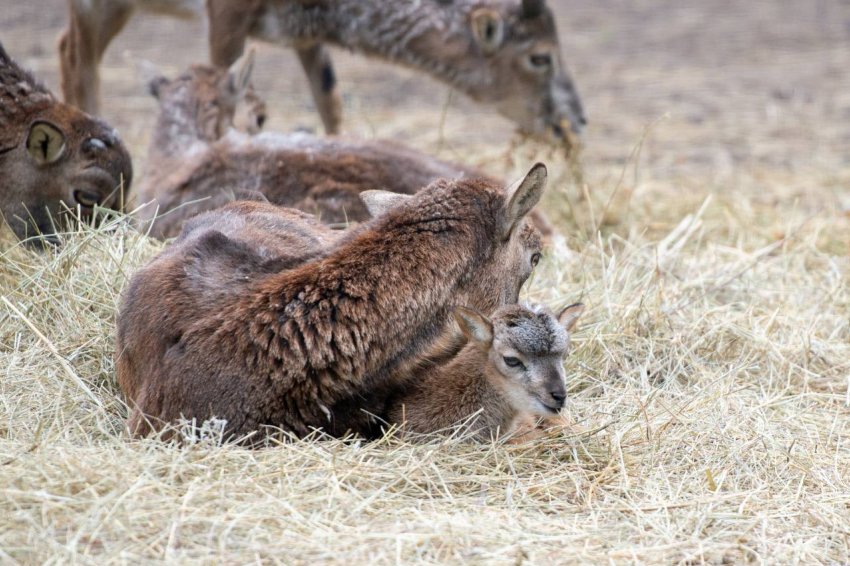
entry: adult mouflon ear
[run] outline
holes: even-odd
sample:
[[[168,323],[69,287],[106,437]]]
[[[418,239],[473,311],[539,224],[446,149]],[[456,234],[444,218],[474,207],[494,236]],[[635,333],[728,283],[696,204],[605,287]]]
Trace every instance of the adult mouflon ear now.
[[[507,189],[507,203],[502,224],[502,238],[507,239],[514,228],[531,210],[540,201],[547,184],[548,175],[546,166],[541,163],[536,163],[524,178]]]
[[[242,95],[249,87],[251,83],[251,77],[253,70],[256,50],[253,46],[248,48],[244,55],[232,64],[228,71],[229,78],[231,87],[237,95]]]
[[[55,126],[46,122],[36,122],[31,126],[26,143],[26,149],[31,158],[39,165],[43,165],[52,163],[58,160],[63,154],[65,147],[65,134]]]
[[[502,45],[504,38],[504,23],[500,15],[496,11],[486,8],[477,8],[470,15],[472,34],[476,43],[485,54],[491,54],[498,50]]]
[[[558,315],[558,320],[567,332],[571,332],[574,328],[578,320],[585,310],[585,305],[582,303],[575,303],[564,308]]]
[[[493,339],[493,327],[491,321],[487,318],[474,310],[460,307],[454,311],[454,316],[464,335],[469,339],[485,347],[489,347]]]
[[[362,191],[359,196],[365,205],[371,217],[375,218],[399,207],[412,197],[411,196],[387,191],[377,190]]]

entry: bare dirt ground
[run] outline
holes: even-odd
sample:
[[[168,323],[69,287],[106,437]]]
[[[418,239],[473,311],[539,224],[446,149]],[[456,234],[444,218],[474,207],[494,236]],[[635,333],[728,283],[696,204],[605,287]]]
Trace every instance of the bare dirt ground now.
[[[133,271],[161,248],[116,219],[97,229],[80,228],[55,255],[35,254],[6,239],[0,245],[0,564],[829,564],[850,564],[850,2],[843,0],[794,2],[549,0],[559,18],[563,54],[582,93],[590,121],[578,161],[568,161],[559,150],[515,138],[510,124],[424,76],[338,51],[335,57],[349,134],[393,139],[512,178],[536,159],[548,162],[553,182],[544,205],[565,237],[554,241],[525,293],[556,306],[581,299],[589,306],[568,365],[571,420],[577,425],[525,446],[473,445],[454,439],[414,445],[391,438],[371,444],[311,440],[255,451],[217,443],[214,432],[180,446],[127,439],[121,428],[126,409],[114,380],[112,334],[120,291]],[[105,114],[127,141],[141,172],[155,107],[124,54],[161,65],[169,76],[206,57],[205,25],[141,16],[113,43],[102,66]],[[58,85],[55,39],[66,18],[60,0],[0,0],[0,42],[55,89]],[[294,54],[261,44],[255,82],[270,104],[269,131],[320,127]]]
[[[783,174],[828,169],[845,172],[850,164],[850,76],[850,7],[845,0],[798,2],[785,1],[744,3],[729,0],[693,1],[584,2],[557,0],[551,3],[558,18],[563,55],[582,93],[590,121],[583,160],[589,180],[617,172],[648,126],[655,124],[645,143],[639,166],[644,180],[675,180],[728,189],[736,177],[760,166]],[[398,139],[420,148],[483,162],[506,154],[513,130],[507,121],[455,94],[449,102],[442,132],[440,126],[449,93],[447,87],[415,73],[343,52],[335,52],[336,67],[345,97],[346,133]],[[107,52],[103,66],[104,113],[127,140],[141,165],[155,107],[126,57],[144,59],[161,66],[165,74],[176,75],[191,63],[207,60],[205,24],[142,15],[135,17]],[[9,1],[0,15],[0,38],[11,53],[37,72],[53,89],[59,89],[55,40],[67,17],[59,0]],[[272,109],[268,129],[285,131],[298,127],[320,128],[303,74],[292,51],[261,43],[255,82]]]

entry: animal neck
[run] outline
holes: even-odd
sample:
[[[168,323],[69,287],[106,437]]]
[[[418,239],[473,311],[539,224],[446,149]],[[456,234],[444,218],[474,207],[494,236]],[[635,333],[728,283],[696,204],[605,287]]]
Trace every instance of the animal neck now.
[[[487,255],[486,243],[495,227],[487,221],[489,204],[478,199],[489,197],[482,193],[472,202],[449,201],[424,203],[404,214],[420,216],[406,223],[404,215],[380,219],[358,231],[325,258],[275,275],[260,283],[249,304],[239,309],[262,341],[279,340],[281,349],[292,348],[291,338],[283,337],[297,329],[307,349],[329,360],[322,369],[357,379],[365,375],[388,374],[414,365],[418,357],[439,335],[454,308],[469,301],[468,290]],[[449,206],[478,211],[480,217],[462,218],[459,211],[451,212]],[[276,321],[272,327],[257,326],[258,319]],[[423,210],[433,211],[430,218],[423,217]]]
[[[366,55],[391,61],[425,72],[467,93],[475,86],[484,87],[490,80],[486,73],[486,67],[469,55],[470,39],[466,14],[469,2],[465,0],[444,1],[436,0],[397,0],[389,10],[386,0],[338,0],[323,8],[323,16],[312,30],[318,31],[309,38],[330,43]]]
[[[507,433],[511,423],[518,413],[510,404],[504,390],[504,380],[490,361],[488,353],[472,343],[466,345],[454,359],[441,370],[439,375],[429,381],[443,387],[451,383],[453,402],[458,415],[452,416],[453,422],[442,423],[447,426],[463,420],[482,409],[482,413],[478,418],[478,423],[482,428],[482,434],[487,437],[498,429],[503,434]]]

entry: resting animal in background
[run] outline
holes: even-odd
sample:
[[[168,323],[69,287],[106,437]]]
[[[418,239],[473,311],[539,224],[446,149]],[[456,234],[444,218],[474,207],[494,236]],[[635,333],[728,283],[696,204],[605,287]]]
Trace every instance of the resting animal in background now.
[[[463,333],[468,339],[467,345],[447,364],[417,369],[409,391],[389,401],[388,421],[403,426],[403,430],[417,433],[454,432],[454,426],[467,422],[477,438],[485,440],[511,434],[526,427],[535,416],[552,417],[563,407],[566,397],[563,362],[570,349],[570,333],[585,307],[578,303],[566,307],[556,316],[540,305],[530,307],[514,304],[500,308],[489,318],[473,310],[461,308],[455,311],[455,317]]]
[[[374,191],[362,195],[377,218],[341,234],[339,241],[311,258],[300,257],[287,246],[276,247],[271,237],[256,242],[244,211],[256,211],[258,203],[235,203],[191,221],[180,238],[135,275],[125,292],[117,323],[116,372],[130,408],[129,430],[138,436],[182,418],[204,421],[213,417],[225,419],[227,437],[237,437],[272,426],[303,436],[320,427],[337,437],[351,431],[371,436],[378,426],[368,413],[384,415],[386,390],[401,386],[430,344],[439,337],[453,310],[463,304],[488,313],[517,299],[521,287],[529,276],[540,253],[540,233],[524,220],[546,188],[546,168],[540,163],[508,190],[479,179],[437,182],[413,196]]]
[[[358,194],[366,190],[379,189],[411,195],[439,178],[485,177],[482,173],[472,168],[444,162],[396,143],[339,138],[330,139],[304,134],[265,133],[251,137],[232,132],[220,139],[223,124],[234,122],[234,116],[243,116],[243,123],[263,124],[264,107],[249,85],[254,53],[250,50],[227,71],[195,65],[176,80],[154,79],[149,86],[160,103],[160,113],[152,134],[145,174],[134,192],[138,198],[137,204],[155,202],[139,211],[141,218],[147,221],[160,214],[150,233],[159,238],[176,237],[186,219],[196,214],[217,208],[234,200],[256,198],[259,193],[272,203],[293,207],[319,216],[322,221],[333,224],[368,220],[369,214]],[[552,234],[552,226],[541,212],[533,210],[533,219],[544,234]]]
[[[209,38],[212,63],[217,67],[228,68],[243,52],[247,36],[294,48],[308,77],[316,105],[328,133],[340,133],[342,106],[329,53],[325,43],[420,70],[446,83],[515,122],[522,131],[557,141],[569,140],[571,132],[578,135],[586,123],[578,93],[561,60],[558,34],[553,16],[543,0],[309,0],[208,0]],[[204,9],[202,0],[68,0],[70,23],[60,38],[59,49],[64,100],[94,114],[98,112],[98,65],[110,41],[118,34],[136,10],[187,18],[201,17]]]
[[[118,208],[124,201],[122,190],[126,193],[129,189],[132,177],[131,160],[122,142],[113,128],[73,107],[57,102],[53,95],[29,73],[16,64],[0,43],[0,212],[20,240],[43,235],[48,242],[57,243],[56,230],[61,224],[59,214],[63,209],[62,203],[72,210],[79,206],[83,220],[91,216],[95,206]]]

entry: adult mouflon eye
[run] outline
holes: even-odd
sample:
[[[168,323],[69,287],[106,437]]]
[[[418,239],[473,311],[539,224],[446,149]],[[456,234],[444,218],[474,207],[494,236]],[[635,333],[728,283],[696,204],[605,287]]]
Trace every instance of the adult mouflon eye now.
[[[509,356],[505,356],[503,359],[506,365],[513,368],[517,368],[524,367],[523,363],[517,358]]]
[[[536,267],[538,264],[541,258],[541,254],[540,253],[536,253],[532,256],[531,261],[531,263],[532,267]]]
[[[82,206],[88,208],[92,208],[101,203],[101,197],[96,193],[83,190],[75,190],[73,194],[75,200]]]
[[[538,53],[528,56],[528,65],[532,70],[539,71],[544,71],[549,69],[552,65],[552,56],[548,53]]]
[[[256,118],[256,123],[258,128],[262,129],[266,121],[266,116],[262,115],[258,115]]]

